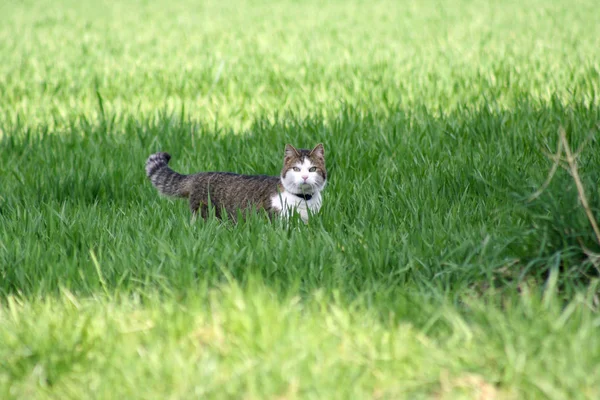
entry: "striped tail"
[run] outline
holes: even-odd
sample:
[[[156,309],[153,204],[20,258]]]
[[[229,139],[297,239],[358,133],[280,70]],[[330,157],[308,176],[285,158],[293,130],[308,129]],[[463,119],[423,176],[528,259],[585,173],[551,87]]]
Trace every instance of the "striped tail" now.
[[[152,154],[148,159],[145,167],[147,176],[160,193],[168,196],[185,197],[189,197],[188,180],[188,176],[177,173],[168,167],[168,164],[171,157],[168,153],[164,152]]]

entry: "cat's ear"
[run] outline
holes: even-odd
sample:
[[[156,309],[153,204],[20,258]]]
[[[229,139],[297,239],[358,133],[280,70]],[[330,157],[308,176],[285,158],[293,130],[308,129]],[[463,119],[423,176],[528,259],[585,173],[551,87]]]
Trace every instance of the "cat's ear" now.
[[[322,158],[324,158],[324,147],[322,143],[319,143],[310,153],[311,156],[314,156],[312,155]]]
[[[288,144],[286,144],[285,149],[285,157],[288,158],[295,157],[299,157],[299,153],[298,152],[292,145]]]

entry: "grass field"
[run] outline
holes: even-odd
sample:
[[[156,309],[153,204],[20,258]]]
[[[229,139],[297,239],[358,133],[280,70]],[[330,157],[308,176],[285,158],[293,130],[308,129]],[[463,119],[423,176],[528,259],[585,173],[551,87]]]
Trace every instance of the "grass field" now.
[[[584,143],[577,166],[593,212],[600,216],[600,147],[596,135],[600,120],[600,28],[596,1],[352,1],[126,1],[120,2],[7,0],[0,3],[0,385],[1,399],[179,399],[204,398],[289,399],[396,399],[400,398],[553,399],[600,398],[600,327],[598,271],[582,249],[600,250],[570,175],[561,168],[540,197],[527,201],[548,176],[562,125],[574,150]],[[187,203],[159,197],[144,175],[146,156],[159,150],[171,152],[173,169],[183,172],[207,170],[278,174],[287,142],[306,148],[324,142],[330,176],[321,213],[307,225],[271,223],[257,215],[235,226],[214,220],[191,222]]]

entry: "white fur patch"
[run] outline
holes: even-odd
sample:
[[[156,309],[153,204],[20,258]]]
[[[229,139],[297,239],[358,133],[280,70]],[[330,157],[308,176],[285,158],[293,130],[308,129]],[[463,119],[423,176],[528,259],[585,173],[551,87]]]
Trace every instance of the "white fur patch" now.
[[[310,200],[305,200],[297,196],[286,191],[283,192],[276,195],[271,198],[272,206],[274,209],[280,212],[283,218],[287,219],[295,212],[299,213],[301,218],[305,223],[308,222],[309,214],[309,209],[311,214],[317,213],[321,209],[322,198],[320,192],[315,192]]]

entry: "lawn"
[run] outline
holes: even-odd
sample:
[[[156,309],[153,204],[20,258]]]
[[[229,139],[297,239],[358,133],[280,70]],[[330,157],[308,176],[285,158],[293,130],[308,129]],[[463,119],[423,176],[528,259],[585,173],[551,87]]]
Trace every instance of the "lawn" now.
[[[545,187],[562,126],[573,149],[578,149],[578,170],[593,214],[600,216],[600,28],[596,1],[534,0],[491,2],[479,0],[421,1],[165,1],[128,0],[121,2],[8,0],[0,6],[0,399],[179,399],[204,398],[287,399],[458,399],[600,399],[600,285],[598,267],[588,255],[600,249],[571,175],[561,167]],[[212,220],[191,222],[187,202],[160,197],[144,175],[144,160],[155,151],[168,151],[177,171],[221,170],[252,174],[279,174],[285,143],[307,148],[321,142],[325,145],[329,179],[321,212],[307,224],[272,222],[256,214],[236,225]]]

